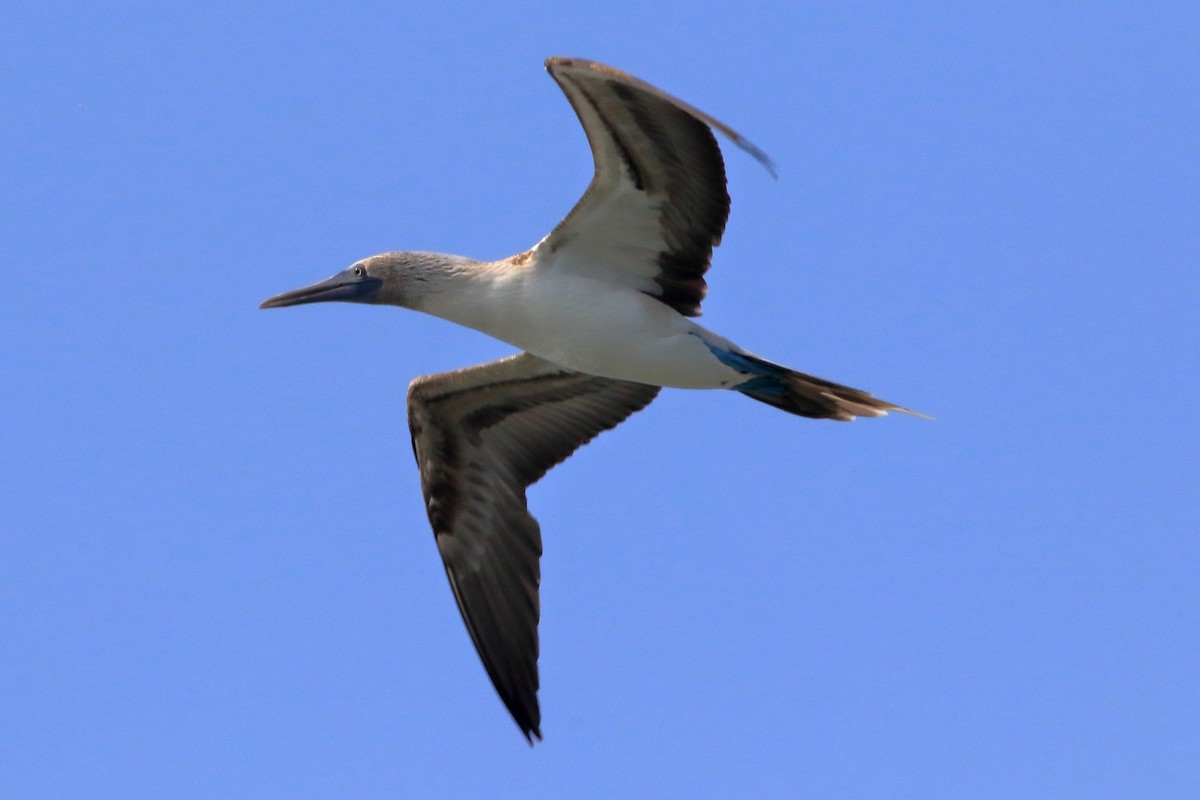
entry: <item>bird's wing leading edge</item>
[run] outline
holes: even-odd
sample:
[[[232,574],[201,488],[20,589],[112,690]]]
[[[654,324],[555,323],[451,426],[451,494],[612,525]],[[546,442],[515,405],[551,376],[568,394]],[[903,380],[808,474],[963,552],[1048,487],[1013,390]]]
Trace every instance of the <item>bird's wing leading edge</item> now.
[[[704,276],[727,221],[730,207],[723,158],[712,130],[720,131],[775,173],[770,158],[741,135],[709,115],[639,79],[605,65],[580,59],[550,58],[545,65],[573,105],[593,151],[595,174],[584,196],[538,248],[538,258],[567,268],[621,270],[614,278],[632,285],[688,316],[698,316],[707,288]]]
[[[525,353],[467,369],[417,378],[409,388],[408,402],[409,423],[428,515],[459,610],[493,685],[527,739],[541,738],[537,667],[541,538],[538,524],[527,508],[525,490],[547,471],[602,431],[610,429],[654,400],[659,387],[602,378],[567,370]]]

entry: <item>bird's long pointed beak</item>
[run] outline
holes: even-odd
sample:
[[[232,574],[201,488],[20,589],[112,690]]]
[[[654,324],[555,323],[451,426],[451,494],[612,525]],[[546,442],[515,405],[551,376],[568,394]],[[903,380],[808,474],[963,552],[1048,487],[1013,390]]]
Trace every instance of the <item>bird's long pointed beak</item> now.
[[[358,275],[352,270],[346,270],[318,283],[271,297],[260,304],[261,309],[283,307],[316,302],[333,301],[366,302],[376,293],[382,284],[380,279],[366,275]]]

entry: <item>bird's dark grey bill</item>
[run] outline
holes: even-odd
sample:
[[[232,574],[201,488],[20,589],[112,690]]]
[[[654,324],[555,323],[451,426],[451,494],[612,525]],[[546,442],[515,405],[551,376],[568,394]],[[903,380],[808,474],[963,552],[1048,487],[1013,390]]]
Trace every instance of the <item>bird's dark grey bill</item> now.
[[[383,282],[379,278],[355,274],[354,270],[350,268],[327,279],[303,288],[279,294],[261,302],[260,308],[276,308],[316,302],[333,301],[366,302],[378,291]]]

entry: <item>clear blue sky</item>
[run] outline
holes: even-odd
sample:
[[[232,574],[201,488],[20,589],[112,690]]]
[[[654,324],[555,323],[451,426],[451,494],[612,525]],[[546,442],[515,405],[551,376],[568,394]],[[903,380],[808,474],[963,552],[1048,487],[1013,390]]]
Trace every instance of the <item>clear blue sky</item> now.
[[[6,10],[0,32],[0,366],[0,796],[7,798],[733,798],[1200,798],[1200,443],[1195,408],[1200,390],[1200,13],[1194,3],[731,4],[722,12],[618,0],[599,8],[552,1],[499,10],[492,3],[32,4]],[[765,356],[935,415],[834,424],[797,419],[731,393],[674,392],[581,451],[530,493],[545,534],[541,671],[545,742],[531,751],[495,697],[460,622],[425,519],[403,411],[409,379],[505,355],[507,346],[413,313],[347,305],[259,312],[257,302],[386,249],[428,249],[499,258],[532,245],[568,210],[590,177],[590,158],[571,109],[540,65],[551,54],[597,58],[641,76],[730,123],[775,157],[778,182],[740,151],[727,151],[734,214],[711,273],[705,323]]]

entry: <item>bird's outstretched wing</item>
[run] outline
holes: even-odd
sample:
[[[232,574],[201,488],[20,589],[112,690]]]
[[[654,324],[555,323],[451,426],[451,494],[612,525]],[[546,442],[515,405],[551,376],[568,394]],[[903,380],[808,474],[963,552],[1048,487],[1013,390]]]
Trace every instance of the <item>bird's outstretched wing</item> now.
[[[603,64],[572,58],[549,58],[545,66],[571,102],[586,133],[594,158],[595,174],[586,192],[569,214],[535,249],[539,263],[562,269],[611,270],[610,278],[634,286],[688,316],[698,316],[707,288],[704,275],[709,267],[713,248],[720,242],[730,209],[722,154],[712,131],[717,129],[775,173],[767,155],[720,121],[637,78]]]
[[[541,738],[537,670],[541,537],[538,523],[528,511],[524,490],[551,468],[602,431],[610,429],[653,400],[660,388],[577,373],[525,353],[479,366],[415,379],[407,395],[409,423],[430,523],[464,622],[495,688],[525,736]]]

